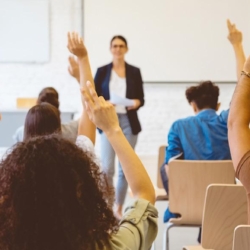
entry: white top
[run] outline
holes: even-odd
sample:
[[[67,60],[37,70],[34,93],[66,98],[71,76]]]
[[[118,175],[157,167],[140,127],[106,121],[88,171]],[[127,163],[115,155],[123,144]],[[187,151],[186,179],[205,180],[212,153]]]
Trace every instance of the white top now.
[[[89,153],[93,156],[95,156],[95,153],[94,146],[91,140],[87,137],[83,135],[78,135],[76,139],[76,140],[75,144],[84,151],[90,152]]]
[[[113,70],[112,69],[111,74],[109,86],[110,94],[111,92],[121,97],[124,98],[126,97],[126,78],[119,77],[117,73]],[[116,113],[125,114],[126,114],[126,110],[125,106],[121,105],[117,105],[115,106],[116,110]]]

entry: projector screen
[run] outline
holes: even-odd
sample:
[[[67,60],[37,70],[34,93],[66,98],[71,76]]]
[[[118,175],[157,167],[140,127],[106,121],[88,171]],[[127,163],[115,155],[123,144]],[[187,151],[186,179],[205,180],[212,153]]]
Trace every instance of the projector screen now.
[[[250,0],[154,0],[84,0],[84,39],[88,49],[94,74],[98,66],[99,67],[112,61],[112,57],[109,50],[111,37],[118,34],[125,36],[128,41],[129,50],[126,59],[127,62],[140,68],[145,82],[190,82],[210,79],[217,82],[227,82],[236,81],[236,71],[234,53],[231,45],[227,39],[228,32],[226,22],[228,18],[243,32],[243,38],[246,55],[250,53]]]

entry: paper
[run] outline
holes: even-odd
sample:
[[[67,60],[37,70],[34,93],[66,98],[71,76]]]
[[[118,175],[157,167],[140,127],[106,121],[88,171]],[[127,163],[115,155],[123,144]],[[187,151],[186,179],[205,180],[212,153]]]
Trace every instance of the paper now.
[[[110,94],[110,100],[109,100],[112,104],[117,105],[121,105],[126,107],[133,106],[134,106],[134,101],[130,99],[126,98],[124,98],[112,92]]]

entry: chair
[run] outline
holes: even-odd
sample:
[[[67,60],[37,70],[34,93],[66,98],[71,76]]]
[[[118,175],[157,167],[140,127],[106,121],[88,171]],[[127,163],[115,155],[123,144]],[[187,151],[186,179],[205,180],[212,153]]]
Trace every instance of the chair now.
[[[233,246],[232,250],[249,250],[250,248],[250,225],[239,225],[241,226],[237,226],[234,231]]]
[[[30,108],[36,105],[37,103],[37,98],[17,98],[16,101],[16,107],[19,108]]]
[[[159,148],[158,152],[157,173],[157,185],[155,189],[156,195],[156,201],[164,201],[168,200],[168,195],[167,195],[163,185],[160,173],[160,169],[165,159],[166,147],[166,145],[161,145]]]
[[[241,224],[247,223],[247,198],[246,193],[244,187],[240,185],[216,184],[212,184],[207,187],[206,198],[204,208],[202,227],[202,239],[201,246],[188,246],[183,248],[183,250],[200,250],[204,249],[223,250],[231,250],[233,243],[233,235],[235,227]],[[238,238],[238,244],[241,244],[240,240],[241,234],[237,234]],[[234,248],[238,250],[244,250],[240,247]],[[245,248],[249,250],[250,248]]]
[[[171,212],[180,214],[180,218],[173,218],[168,222],[164,231],[163,240],[163,249],[169,249],[169,230],[175,226],[196,227],[200,227],[202,223],[202,216],[204,204],[206,189],[209,184],[216,183],[235,184],[235,174],[232,161],[205,161],[175,160],[169,162],[169,208]]]

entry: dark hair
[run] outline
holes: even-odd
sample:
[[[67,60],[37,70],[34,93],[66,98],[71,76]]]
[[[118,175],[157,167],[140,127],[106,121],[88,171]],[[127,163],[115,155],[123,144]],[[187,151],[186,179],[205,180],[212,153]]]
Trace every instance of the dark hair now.
[[[216,110],[217,105],[218,101],[219,93],[219,88],[213,82],[209,81],[203,81],[205,82],[201,82],[198,86],[193,86],[187,89],[186,92],[186,97],[189,103],[194,102],[195,102],[198,108],[198,109],[211,108]]]
[[[108,185],[104,175],[88,153],[83,151],[72,143],[56,135],[51,135],[31,139],[31,140],[16,144],[12,151],[0,164],[0,249],[5,250],[15,249],[22,250],[77,250],[102,248],[103,245],[107,245],[111,234],[116,232],[118,227],[110,205],[107,202],[113,194],[113,190]]]
[[[110,42],[110,46],[112,46],[112,42],[116,39],[120,39],[121,40],[125,43],[126,47],[128,46],[127,41],[124,37],[120,35],[117,35],[113,37]]]
[[[38,97],[37,104],[41,104],[41,103],[45,102],[49,103],[54,106],[58,109],[59,107],[59,96],[57,90],[52,87],[47,87],[43,89],[42,89]]]
[[[36,105],[29,110],[26,116],[24,130],[24,140],[26,140],[30,138],[36,136],[40,136],[55,133],[57,133],[61,131],[61,126],[60,115],[59,110],[47,102]]]

